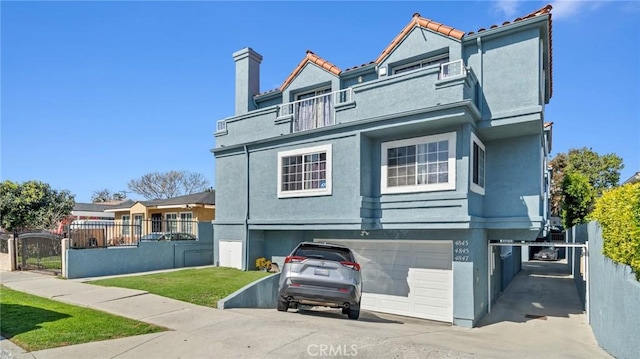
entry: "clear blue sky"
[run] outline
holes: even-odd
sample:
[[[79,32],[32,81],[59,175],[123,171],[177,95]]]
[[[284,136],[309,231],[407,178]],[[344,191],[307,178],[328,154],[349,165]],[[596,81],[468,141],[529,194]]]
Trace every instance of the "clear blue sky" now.
[[[374,60],[410,20],[413,13],[468,32],[522,16],[547,4],[539,1],[405,2],[11,2],[1,1],[1,155],[0,178],[15,181],[40,180],[75,194],[77,202],[89,202],[93,191],[105,188],[115,191],[126,190],[128,181],[154,171],[183,170],[202,173],[214,184],[215,160],[209,150],[215,146],[215,121],[234,114],[234,65],[232,53],[249,45],[265,57],[261,66],[261,91],[278,87],[305,55],[307,48],[343,69]],[[640,2],[612,1],[553,2],[553,97],[546,109],[546,121],[554,122],[552,155],[587,145],[600,154],[615,153],[624,159],[623,181],[640,169]]]

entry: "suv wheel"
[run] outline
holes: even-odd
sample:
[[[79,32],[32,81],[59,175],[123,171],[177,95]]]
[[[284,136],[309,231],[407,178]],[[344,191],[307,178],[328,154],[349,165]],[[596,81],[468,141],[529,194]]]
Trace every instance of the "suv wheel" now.
[[[287,301],[283,301],[279,299],[277,303],[277,310],[282,312],[286,312],[287,311],[289,307],[289,303]]]
[[[357,306],[353,306],[348,309],[348,313],[347,314],[349,319],[356,320],[359,318],[360,312],[360,304],[359,302]]]

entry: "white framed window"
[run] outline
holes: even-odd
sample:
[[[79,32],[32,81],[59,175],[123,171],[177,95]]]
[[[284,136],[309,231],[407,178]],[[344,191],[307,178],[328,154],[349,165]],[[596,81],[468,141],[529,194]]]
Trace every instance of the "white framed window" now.
[[[331,144],[306,148],[280,152],[278,154],[278,198],[313,196],[331,195],[332,191],[332,147]]]
[[[142,232],[142,228],[144,216],[144,214],[134,214],[133,217],[133,222],[136,227],[134,233],[139,236]]]
[[[429,58],[394,67],[393,74],[398,74],[409,71],[437,64],[441,64],[449,62],[449,54],[443,54],[435,56]]]
[[[193,219],[193,213],[191,212],[180,212],[180,232],[195,234],[194,224]]]
[[[165,214],[166,227],[165,230],[167,232],[178,232],[178,220],[177,222],[178,217],[177,213],[173,212],[171,212]]]
[[[387,142],[381,143],[381,194],[446,190],[455,189],[456,173],[456,132]]]
[[[483,143],[478,139],[474,133],[471,133],[470,156],[470,190],[484,196],[485,192],[485,161],[486,163],[485,147]]]
[[[123,215],[122,218],[122,235],[129,235],[130,233],[130,215]]]

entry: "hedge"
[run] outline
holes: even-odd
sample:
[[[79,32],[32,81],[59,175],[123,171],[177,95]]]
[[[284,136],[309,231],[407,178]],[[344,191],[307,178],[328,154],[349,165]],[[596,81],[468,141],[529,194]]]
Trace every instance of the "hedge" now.
[[[630,266],[636,275],[636,279],[640,280],[640,182],[617,187],[606,192],[596,200],[593,212],[589,216],[600,223],[604,240],[603,247],[603,254],[615,261]]]

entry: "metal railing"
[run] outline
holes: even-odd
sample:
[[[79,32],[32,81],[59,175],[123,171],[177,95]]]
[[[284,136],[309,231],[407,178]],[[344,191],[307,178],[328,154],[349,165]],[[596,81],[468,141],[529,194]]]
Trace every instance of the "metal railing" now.
[[[216,133],[223,133],[227,131],[226,122],[226,120],[218,120],[216,126]]]
[[[441,64],[440,69],[440,79],[444,79],[464,75],[466,75],[466,69],[461,58],[460,60],[453,61]]]
[[[85,223],[77,224],[71,223],[67,228],[66,232],[70,241],[70,248],[76,249],[89,248],[105,248],[111,246],[137,246],[141,236],[140,225],[114,221],[111,223]]]
[[[197,240],[198,234],[198,222],[194,220],[166,219],[145,219],[141,221],[139,220],[134,223],[127,221],[116,220],[112,221],[101,221],[105,223],[87,223],[71,224],[67,227],[66,232],[70,241],[70,248],[76,249],[93,248],[103,248],[115,246],[138,246],[140,241],[165,241],[188,240]]]
[[[346,89],[316,96],[283,104],[279,106],[279,117],[293,115],[293,131],[296,132],[325,127],[330,126],[335,124],[335,113],[334,106],[343,103],[351,102],[353,99],[353,92],[351,88]]]
[[[9,253],[8,240],[14,236],[7,233],[0,233],[0,253]]]

